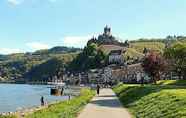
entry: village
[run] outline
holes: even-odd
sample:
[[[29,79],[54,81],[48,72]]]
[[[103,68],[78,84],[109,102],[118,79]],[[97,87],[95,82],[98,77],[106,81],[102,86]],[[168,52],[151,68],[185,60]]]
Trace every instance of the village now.
[[[151,51],[146,48],[144,48],[143,53],[143,57],[130,60],[123,59],[126,51],[130,46],[130,45],[127,40],[124,43],[118,42],[116,38],[111,34],[111,28],[107,26],[104,29],[104,33],[98,36],[98,40],[94,37],[88,41],[88,44],[98,42],[102,47],[106,47],[107,49],[108,58],[108,62],[105,67],[96,69],[91,69],[87,71],[83,72],[75,73],[71,73],[67,72],[63,74],[62,78],[58,80],[56,76],[52,81],[63,81],[68,84],[78,85],[97,84],[101,84],[110,83],[111,85],[116,84],[120,82],[125,83],[135,84],[152,83],[152,81],[150,77],[145,73],[141,62],[142,62],[144,57]],[[160,78],[163,80],[170,79],[175,79],[179,77],[171,70],[169,68],[167,71],[162,74]],[[168,42],[167,45],[165,46],[168,46]]]

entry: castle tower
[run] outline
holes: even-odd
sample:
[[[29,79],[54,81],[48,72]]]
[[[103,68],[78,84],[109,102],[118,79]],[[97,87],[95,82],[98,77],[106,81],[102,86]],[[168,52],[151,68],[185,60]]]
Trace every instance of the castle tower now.
[[[106,36],[110,36],[111,34],[111,28],[106,25],[106,27],[104,29],[104,33]]]

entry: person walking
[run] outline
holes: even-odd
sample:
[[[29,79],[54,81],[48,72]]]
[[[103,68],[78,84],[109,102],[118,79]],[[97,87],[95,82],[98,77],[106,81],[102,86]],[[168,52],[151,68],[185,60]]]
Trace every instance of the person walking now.
[[[100,86],[101,85],[97,84],[97,95],[99,95],[100,91]]]
[[[44,97],[42,95],[40,100],[41,102],[41,106],[44,106]]]

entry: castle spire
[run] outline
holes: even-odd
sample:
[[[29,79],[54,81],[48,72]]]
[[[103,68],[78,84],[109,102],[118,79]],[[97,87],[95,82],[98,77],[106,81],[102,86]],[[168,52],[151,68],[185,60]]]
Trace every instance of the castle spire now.
[[[109,28],[107,24],[104,29],[104,34],[108,36],[112,35],[111,34],[111,29],[110,26]]]

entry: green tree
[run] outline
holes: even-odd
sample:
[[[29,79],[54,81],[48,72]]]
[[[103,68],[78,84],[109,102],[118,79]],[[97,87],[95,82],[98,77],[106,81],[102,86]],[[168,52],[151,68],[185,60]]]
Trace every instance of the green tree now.
[[[165,49],[164,56],[171,62],[170,65],[173,66],[174,70],[179,76],[180,80],[182,75],[184,79],[185,77],[186,79],[186,43],[179,43],[181,42],[174,44],[172,47]]]
[[[89,69],[93,69],[103,67],[105,58],[106,57],[102,51],[98,49],[96,44],[92,43],[90,44],[88,44],[83,50],[83,52],[82,52],[69,64],[68,69],[71,71],[87,71]]]

